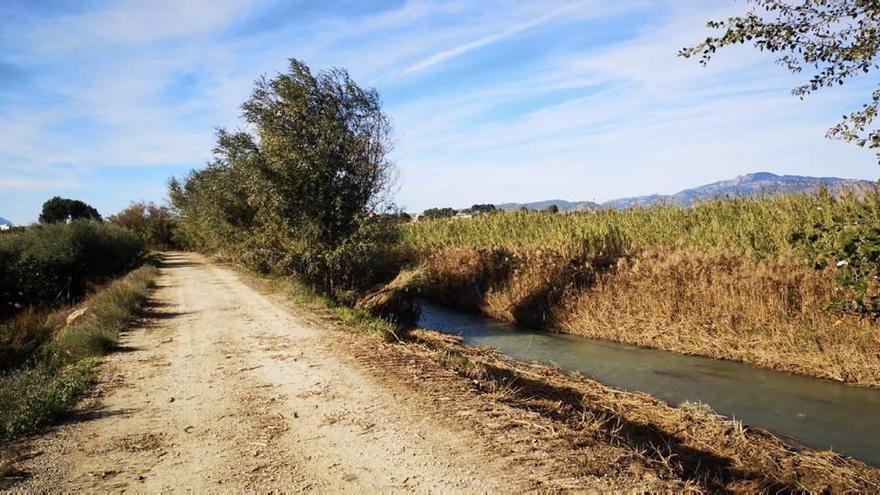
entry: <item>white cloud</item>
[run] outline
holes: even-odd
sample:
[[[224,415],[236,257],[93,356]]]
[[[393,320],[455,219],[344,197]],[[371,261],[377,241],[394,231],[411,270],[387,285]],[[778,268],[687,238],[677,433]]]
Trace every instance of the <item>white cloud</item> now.
[[[401,75],[406,76],[429,68],[488,45],[493,44],[560,18],[575,11],[573,10],[585,8],[585,3],[573,3],[551,11],[528,20],[513,25],[475,40],[453,47],[432,55],[409,66],[401,71]]]

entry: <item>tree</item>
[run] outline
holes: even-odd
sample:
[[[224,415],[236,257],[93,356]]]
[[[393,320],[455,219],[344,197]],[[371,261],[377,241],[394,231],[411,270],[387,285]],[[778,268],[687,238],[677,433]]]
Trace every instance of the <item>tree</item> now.
[[[718,49],[729,45],[751,43],[759,50],[783,54],[777,61],[797,75],[805,70],[812,72],[808,81],[793,90],[793,94],[802,98],[822,88],[843,84],[851,78],[878,69],[877,59],[880,48],[880,3],[876,0],[747,0],[753,7],[746,15],[729,18],[725,21],[709,21],[707,27],[723,32],[718,36],[711,36],[695,46],[681,50],[680,55],[687,58],[699,55],[701,64],[707,64]],[[880,85],[862,109],[844,116],[840,122],[828,131],[827,136],[876,149],[880,147],[880,131],[873,123],[880,108]]]
[[[456,215],[456,210],[449,207],[443,208],[432,208],[425,210],[422,215],[424,217],[427,219],[438,219],[451,218]]]
[[[141,201],[133,203],[128,207],[115,215],[108,218],[110,222],[125,228],[135,233],[149,249],[169,249],[174,243],[174,230],[176,218],[168,208],[155,205],[154,203]]]
[[[496,206],[492,204],[473,204],[469,210],[471,213],[478,214],[487,214],[492,213],[496,211]]]
[[[548,206],[547,206],[544,211],[548,213],[555,214],[559,212],[559,208],[556,204],[552,204]]]
[[[314,74],[304,63],[291,58],[288,71],[270,79],[259,78],[249,99],[241,106],[248,130],[235,131],[219,130],[214,156],[206,169],[192,172],[182,183],[174,179],[168,184],[171,203],[180,215],[180,232],[188,244],[199,249],[223,251],[258,269],[296,274],[317,288],[331,292],[369,285],[384,271],[376,251],[385,250],[396,235],[396,223],[383,214],[393,211],[388,197],[396,172],[388,157],[391,147],[391,127],[376,90],[360,88],[344,69],[336,68]]]
[[[97,210],[89,205],[79,200],[68,199],[56,196],[47,201],[43,204],[42,211],[39,217],[40,223],[50,223],[67,222],[79,219],[85,219],[101,221],[101,216]]]

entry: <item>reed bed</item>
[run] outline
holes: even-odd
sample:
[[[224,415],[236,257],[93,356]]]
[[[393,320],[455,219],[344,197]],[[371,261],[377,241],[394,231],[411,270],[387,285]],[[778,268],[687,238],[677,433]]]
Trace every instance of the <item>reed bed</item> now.
[[[708,202],[689,209],[669,206],[658,206],[642,209],[586,211],[569,214],[551,214],[540,212],[510,212],[484,215],[472,218],[426,221],[409,224],[404,230],[403,241],[407,248],[417,252],[426,252],[448,247],[503,248],[537,247],[561,251],[581,250],[584,246],[601,246],[622,251],[655,246],[684,246],[704,248],[724,247],[760,258],[788,253],[799,249],[798,240],[802,234],[844,223],[879,225],[880,221],[880,194],[873,192],[835,197],[827,192],[813,195],[783,195],[763,197],[758,199],[734,198]]]
[[[760,366],[871,387],[880,387],[880,305],[880,195],[871,191],[861,196],[787,195],[750,199],[737,198],[714,201],[689,209],[665,207],[619,211],[597,211],[563,215],[532,212],[514,212],[410,224],[404,228],[404,245],[419,275],[410,281],[422,296],[450,306],[513,323],[690,354],[741,361]]]

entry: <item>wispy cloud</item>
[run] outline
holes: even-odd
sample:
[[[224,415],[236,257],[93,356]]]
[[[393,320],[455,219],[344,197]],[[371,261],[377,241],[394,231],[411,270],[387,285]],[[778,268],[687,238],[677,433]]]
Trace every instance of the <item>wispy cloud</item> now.
[[[582,2],[570,4],[523,22],[518,23],[470,42],[439,52],[417,62],[403,69],[401,75],[408,75],[419,72],[465,54],[474,50],[493,44],[560,18],[580,8],[582,9],[586,4]]]
[[[345,66],[359,82],[378,86],[397,130],[396,160],[401,169],[400,203],[415,210],[437,205],[561,197],[587,199],[650,192],[670,192],[684,186],[762,168],[783,172],[876,177],[873,154],[823,139],[824,129],[857,103],[860,87],[837,89],[803,102],[787,94],[795,80],[773,64],[771,58],[747,48],[725,52],[708,69],[675,56],[680,47],[705,37],[705,20],[725,16],[743,6],[724,0],[620,0],[467,1],[417,0],[357,3],[333,0],[292,6],[278,0],[174,0],[106,2],[98,0],[55,11],[34,2],[0,4],[0,75],[0,108],[0,215],[21,222],[34,219],[46,194],[63,191],[111,212],[138,198],[161,200],[164,175],[199,166],[209,157],[215,126],[238,127],[239,107],[257,76],[282,70],[291,56],[317,67]]]

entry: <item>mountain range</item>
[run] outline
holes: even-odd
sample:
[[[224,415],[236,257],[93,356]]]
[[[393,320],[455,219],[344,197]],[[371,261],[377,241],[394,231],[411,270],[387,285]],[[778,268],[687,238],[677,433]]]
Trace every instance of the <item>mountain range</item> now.
[[[14,224],[8,220],[2,217],[0,217],[0,225],[12,226]]]
[[[647,207],[660,204],[687,207],[708,200],[725,197],[757,197],[765,194],[784,193],[812,193],[826,186],[834,195],[846,190],[857,194],[877,189],[878,183],[873,181],[830,177],[812,177],[792,175],[778,175],[767,172],[757,172],[684,190],[671,195],[661,195],[657,194],[616,199],[601,203],[585,201],[549,200],[526,203],[506,203],[495,206],[503,210],[512,210],[524,207],[535,210],[542,210],[554,204],[562,211],[571,211],[608,208],[613,209],[624,209],[636,207]]]

